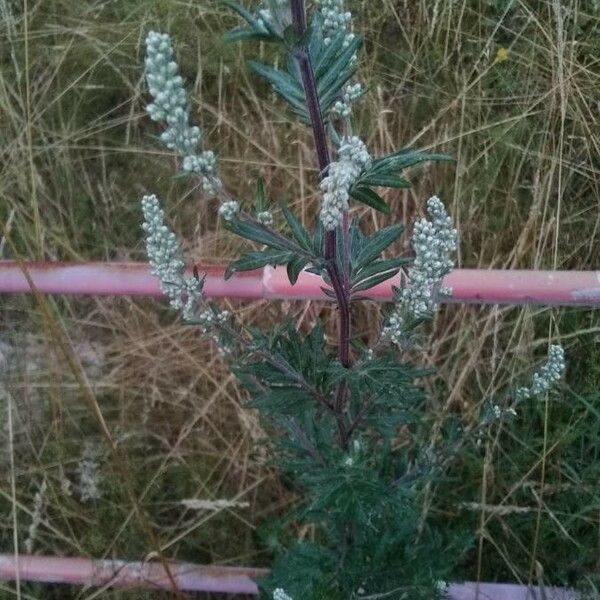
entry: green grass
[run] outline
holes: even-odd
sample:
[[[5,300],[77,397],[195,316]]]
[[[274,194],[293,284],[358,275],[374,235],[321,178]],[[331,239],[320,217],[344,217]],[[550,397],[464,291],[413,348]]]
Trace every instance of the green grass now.
[[[129,487],[148,518],[146,524],[133,520],[117,538],[117,528],[133,510],[114,460],[73,370],[58,350],[56,334],[31,298],[0,298],[1,341],[10,346],[11,368],[2,375],[2,418],[7,423],[7,398],[12,398],[12,436],[3,428],[4,468],[0,471],[1,551],[13,551],[12,508],[17,507],[19,546],[24,547],[35,493],[44,477],[48,483],[47,509],[34,546],[35,552],[140,559],[155,551],[148,525],[168,557],[199,562],[266,565],[270,560],[257,539],[256,528],[294,500],[291,492],[275,478],[260,444],[261,428],[215,350],[150,300],[57,298],[53,320],[61,320],[78,356],[85,342],[94,341],[103,349],[99,370],[87,364],[93,393],[121,457],[133,475]],[[271,199],[287,198],[308,224],[317,208],[316,170],[309,131],[288,122],[284,106],[246,69],[241,46],[224,46],[219,36],[235,21],[219,3],[186,0],[28,1],[26,21],[21,3],[0,0],[0,119],[3,159],[0,163],[0,217],[20,255],[30,259],[143,260],[139,199],[144,190],[161,194],[193,260],[226,262],[239,248],[217,223],[215,205],[189,183],[174,178],[175,161],[153,138],[158,129],[142,112],[146,98],[140,63],[144,35],[150,28],[168,30],[176,40],[181,66],[194,100],[195,117],[221,158],[224,180],[235,195],[249,199],[256,175],[265,176]],[[600,261],[599,220],[600,125],[597,116],[600,45],[598,7],[592,0],[563,2],[560,18],[554,1],[383,2],[374,10],[372,2],[353,2],[358,28],[367,37],[360,76],[371,88],[359,109],[358,129],[376,154],[409,144],[453,154],[456,165],[429,165],[412,173],[414,189],[390,191],[394,219],[410,223],[430,194],[437,193],[449,204],[461,234],[460,267],[596,269]],[[530,406],[517,421],[461,455],[444,480],[430,490],[428,516],[471,531],[475,548],[462,558],[455,577],[528,581],[540,563],[546,582],[580,584],[598,570],[600,530],[598,436],[600,424],[599,317],[591,310],[449,306],[439,314],[423,361],[439,368],[440,377],[430,382],[434,418],[454,414],[468,425],[484,398],[524,379],[551,339],[566,344],[568,379],[556,398]],[[77,466],[86,439],[102,449],[103,498],[95,505],[61,495],[61,479],[77,482]],[[181,499],[237,498],[250,506],[201,514],[181,507]],[[280,317],[281,306],[254,302],[235,305],[248,321],[267,324]],[[21,585],[22,597],[89,598],[93,592]],[[378,309],[361,306],[356,331],[366,338],[377,328]],[[302,325],[330,309],[296,303],[287,307]],[[386,225],[389,220],[365,211],[370,228]],[[140,592],[105,592],[103,597],[141,598]],[[15,598],[15,584],[3,584],[0,598]],[[4,259],[13,256],[8,245],[0,242]],[[256,44],[251,51],[263,55],[271,50]]]

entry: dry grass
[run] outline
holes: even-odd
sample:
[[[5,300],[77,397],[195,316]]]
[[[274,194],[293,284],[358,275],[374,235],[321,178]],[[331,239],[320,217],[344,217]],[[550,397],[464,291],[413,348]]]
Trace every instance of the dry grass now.
[[[2,436],[6,459],[0,482],[2,551],[23,550],[38,486],[47,481],[47,500],[34,545],[35,552],[138,558],[161,555],[201,562],[269,564],[257,541],[256,527],[294,500],[266,463],[260,426],[215,349],[154,304],[130,299],[2,298],[2,414],[7,425]],[[0,0],[1,31],[0,122],[3,142],[0,169],[0,217],[19,254],[26,258],[119,260],[142,258],[138,198],[144,189],[160,193],[194,260],[212,262],[234,256],[240,246],[217,225],[215,206],[194,187],[173,178],[174,160],[148,136],[157,132],[143,113],[144,98],[139,57],[145,32],[152,27],[168,30],[176,37],[182,65],[210,145],[219,152],[227,186],[242,198],[250,196],[257,175],[265,176],[272,199],[287,197],[308,224],[315,212],[315,164],[308,132],[289,122],[283,105],[245,70],[240,46],[223,47],[218,37],[232,21],[217,3],[182,0],[86,0],[29,0],[24,4]],[[460,267],[594,269],[599,263],[600,180],[598,104],[600,45],[598,8],[594,1],[384,1],[354,3],[367,44],[362,73],[372,90],[360,110],[359,129],[376,154],[404,145],[447,151],[457,158],[455,167],[432,165],[413,173],[414,189],[389,192],[395,219],[410,223],[429,194],[438,193],[450,204],[461,234]],[[564,342],[570,360],[569,384],[562,401],[532,408],[524,421],[491,437],[482,452],[467,454],[445,482],[429,489],[428,516],[455,521],[472,530],[478,542],[456,576],[528,580],[540,561],[550,579],[577,581],[592,569],[600,554],[600,513],[597,469],[585,438],[598,429],[597,362],[598,318],[590,311],[450,306],[441,311],[424,358],[441,372],[431,383],[432,411],[441,423],[449,413],[468,421],[482,402],[528,371],[532,355],[542,356],[549,339]],[[301,325],[330,314],[327,307],[300,303],[283,306],[254,302],[234,306],[246,321],[269,325],[288,313]],[[102,499],[82,503],[77,487],[79,463],[86,440],[99,448]],[[0,597],[66,597],[22,582],[1,585]],[[367,339],[377,329],[378,308],[359,308],[356,332]],[[249,505],[193,511],[182,500],[237,500]],[[388,221],[365,211],[367,226],[377,229]],[[93,598],[95,592],[75,590],[69,598]],[[270,49],[255,44],[252,51],[265,57]],[[142,597],[107,591],[101,597]],[[3,239],[0,248],[6,258],[13,253]],[[130,477],[125,482],[118,463],[123,462]],[[71,496],[64,495],[65,480],[71,481]]]

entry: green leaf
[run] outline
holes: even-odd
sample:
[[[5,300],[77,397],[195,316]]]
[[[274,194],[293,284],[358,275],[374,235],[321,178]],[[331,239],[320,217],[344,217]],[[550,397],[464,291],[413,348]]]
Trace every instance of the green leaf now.
[[[249,62],[251,68],[259,75],[267,80],[278,94],[288,103],[299,118],[306,123],[310,122],[300,70],[291,50],[301,44],[308,45],[315,75],[315,81],[322,113],[326,116],[330,108],[339,97],[344,85],[356,73],[357,65],[353,58],[362,44],[361,36],[355,36],[351,42],[346,45],[346,36],[341,32],[327,46],[323,42],[319,15],[314,18],[301,40],[299,40],[294,27],[288,26],[282,37],[265,22],[263,27],[269,29],[269,35],[265,35],[264,29],[261,30],[255,18],[249,15],[254,21],[253,29],[247,37],[257,37],[261,35],[270,39],[276,37],[287,46],[289,59],[285,71],[276,69],[256,61]],[[242,38],[244,33],[232,33],[234,38]]]
[[[271,388],[263,394],[253,399],[246,404],[247,407],[263,410],[277,412],[281,414],[295,414],[303,411],[306,407],[314,404],[314,398],[300,387],[285,387],[283,388]]]
[[[317,216],[316,223],[314,232],[312,245],[315,256],[324,257],[324,249],[325,229],[318,214]]]
[[[252,39],[258,39],[266,41],[271,40],[270,36],[263,34],[258,33],[254,31],[247,29],[237,28],[228,32],[223,36],[223,40],[227,43],[232,43],[245,40]]]
[[[299,86],[297,81],[290,75],[259,62],[255,61],[249,61],[250,67],[259,75],[268,81],[281,96],[295,107],[299,107],[304,109],[304,94],[303,89]]]
[[[365,279],[377,274],[385,270],[397,269],[404,265],[413,262],[413,258],[405,257],[396,257],[391,259],[381,260],[374,261],[359,269],[353,267],[353,281],[356,280]]]
[[[362,291],[370,289],[386,281],[395,276],[398,272],[400,268],[394,268],[396,269],[384,271],[370,278],[362,280],[356,284],[352,286],[352,293],[356,293]]]
[[[355,36],[351,43],[344,48],[342,44],[342,51],[332,60],[328,62],[321,76],[317,77],[317,88],[320,96],[324,96],[326,92],[335,89],[339,90],[344,83],[356,72],[356,65],[351,59],[355,55],[362,44],[362,38],[359,36]],[[344,33],[339,35],[345,37]]]
[[[256,193],[256,212],[262,212],[267,210],[267,202],[264,183],[264,179],[260,176],[257,180]]]
[[[406,149],[401,149],[389,155],[375,159],[372,163],[369,173],[381,172],[394,173],[422,162],[429,161],[450,161],[454,160],[451,156],[443,154],[432,154]]]
[[[356,271],[364,267],[380,256],[383,251],[397,239],[400,237],[404,229],[402,225],[396,224],[382,229],[375,233],[366,240],[363,247],[356,260],[354,267]]]
[[[355,199],[385,214],[390,214],[390,209],[386,202],[374,191],[366,187],[355,186],[350,189],[350,195]]]
[[[398,257],[393,259],[385,260],[375,261],[353,274],[351,283],[353,291],[360,291],[363,289],[368,289],[396,275],[399,271],[402,265],[410,263],[413,259],[402,257]],[[360,287],[364,285],[367,287]]]
[[[254,15],[244,7],[238,3],[232,0],[222,0],[224,4],[234,11],[240,16],[248,23],[252,25],[256,22]]]
[[[360,229],[360,221],[356,215],[352,220],[350,225],[349,232],[349,242],[351,262],[353,262],[355,257],[359,254],[363,246],[364,241],[365,237]]]
[[[285,219],[292,231],[294,237],[299,244],[308,251],[312,253],[312,246],[310,237],[307,231],[296,217],[293,212],[289,209],[285,203],[281,202],[280,205]]]
[[[321,79],[331,67],[336,57],[342,48],[345,40],[345,34],[341,34],[332,38],[331,43],[326,46],[321,44],[319,49],[323,51],[319,52],[313,52],[311,58],[313,59],[315,76],[317,80]],[[310,48],[314,51],[318,48]]]
[[[309,261],[305,256],[297,256],[292,258],[287,265],[287,273],[291,284],[294,285],[296,283],[300,273],[302,271]]]
[[[411,187],[411,183],[405,179],[391,175],[367,172],[358,179],[357,185],[364,186],[375,186],[397,188],[407,188]]]
[[[295,242],[259,223],[255,221],[238,219],[224,222],[226,229],[242,237],[279,250],[288,250],[302,253],[303,249],[298,246]]]
[[[293,255],[288,251],[268,250],[245,253],[239,258],[231,263],[227,268],[223,277],[227,280],[236,272],[254,270],[269,265],[279,265],[286,264]]]
[[[258,39],[266,41],[281,41],[282,38],[269,22],[263,20],[259,21],[255,15],[238,3],[231,0],[222,0],[223,3],[239,15],[243,19],[245,20],[249,27],[249,29],[237,28],[227,33],[224,37],[226,42],[233,42],[246,39]]]

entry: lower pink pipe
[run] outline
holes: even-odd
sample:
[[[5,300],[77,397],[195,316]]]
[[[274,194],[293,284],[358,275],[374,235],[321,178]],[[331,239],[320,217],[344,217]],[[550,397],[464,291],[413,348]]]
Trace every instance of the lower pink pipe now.
[[[16,580],[18,574],[20,581],[118,587],[136,587],[172,589],[172,584],[166,574],[163,566],[157,563],[128,562],[117,560],[101,560],[22,555],[17,558],[9,554],[0,555],[0,580]],[[169,567],[172,576],[180,591],[211,592],[249,594],[258,595],[257,585],[250,579],[266,574],[267,570],[246,568],[203,566],[173,562]],[[508,584],[466,583],[449,585],[447,600],[532,600],[542,598],[549,600],[576,600],[576,594],[568,590],[557,588],[545,588],[542,592],[539,588]]]
[[[600,306],[600,271],[549,271],[455,269],[443,283],[453,289],[452,297],[445,301],[490,304],[530,304]],[[25,262],[20,264],[26,270],[39,292],[51,294],[161,296],[157,279],[151,275],[147,263],[83,263]],[[266,267],[260,270],[236,274],[228,282],[223,279],[224,267],[198,265],[198,272],[206,273],[205,292],[208,297],[257,299],[262,298],[298,300],[327,299],[321,288],[325,285],[319,276],[303,272],[294,286],[289,283],[285,268]],[[0,261],[0,293],[30,293],[30,285],[16,261]],[[398,276],[365,292],[365,297],[381,302],[390,301],[392,297],[392,285],[400,285]]]
[[[84,558],[65,558],[50,556],[38,556],[22,555],[17,557],[9,554],[0,554],[0,580],[16,580],[18,575],[20,580],[29,581],[83,585],[121,587],[136,587],[172,589],[173,585],[162,564],[150,562],[128,562],[120,560],[96,560]],[[171,563],[168,569],[179,590],[247,594],[258,594],[258,588],[251,578],[267,574],[266,570],[260,569],[208,566],[201,566],[182,563]]]

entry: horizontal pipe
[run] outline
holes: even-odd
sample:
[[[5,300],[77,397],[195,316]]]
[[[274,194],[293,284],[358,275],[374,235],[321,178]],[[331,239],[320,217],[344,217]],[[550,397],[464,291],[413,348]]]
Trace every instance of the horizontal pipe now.
[[[173,580],[179,591],[196,591],[241,594],[258,594],[258,589],[252,578],[265,575],[268,571],[261,569],[191,565],[184,563],[169,563],[169,570],[172,580],[167,574],[162,564],[151,562],[129,562],[121,560],[97,560],[85,558],[67,558],[51,556],[43,556],[0,554],[0,580],[15,580],[28,581],[93,586],[106,586],[124,588],[136,587],[164,589],[173,589]]]
[[[555,271],[456,269],[444,279],[444,285],[452,288],[453,293],[445,302],[491,304],[526,304],[600,306],[600,271]],[[27,272],[37,290],[42,293],[53,294],[114,295],[121,296],[161,296],[158,280],[152,276],[147,263],[93,263],[28,262],[0,261],[0,293],[29,293],[31,289],[23,270]],[[325,300],[329,298],[323,293],[324,282],[319,276],[306,272],[301,273],[295,286],[290,284],[284,267],[275,268],[271,267],[244,273],[236,273],[230,280],[224,281],[224,267],[198,264],[198,273],[206,273],[205,290],[207,297],[220,298],[311,300]],[[392,287],[401,284],[397,276],[365,292],[365,296],[375,301],[385,302],[392,300]]]
[[[66,558],[47,556],[0,554],[0,580],[15,580],[30,581],[78,585],[172,589],[172,585],[162,565],[158,563],[129,562],[118,560],[96,560],[84,558]],[[209,592],[258,595],[258,589],[252,579],[266,574],[267,570],[248,568],[203,566],[181,563],[172,563],[168,566],[172,576],[180,591]],[[511,584],[469,583],[449,584],[447,600],[531,600],[539,598],[550,600],[575,600],[577,596],[572,591],[560,588],[545,588],[542,594],[539,588]]]

